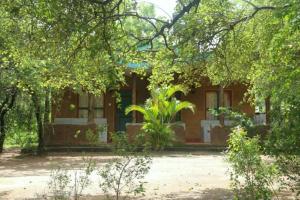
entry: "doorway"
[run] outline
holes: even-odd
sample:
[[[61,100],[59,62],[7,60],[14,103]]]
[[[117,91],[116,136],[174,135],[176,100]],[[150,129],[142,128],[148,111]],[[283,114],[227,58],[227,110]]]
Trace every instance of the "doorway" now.
[[[116,131],[126,131],[126,123],[131,123],[132,121],[132,113],[130,113],[127,115],[125,115],[125,109],[132,104],[132,92],[129,90],[121,90],[120,93],[121,101],[117,107],[116,122]]]

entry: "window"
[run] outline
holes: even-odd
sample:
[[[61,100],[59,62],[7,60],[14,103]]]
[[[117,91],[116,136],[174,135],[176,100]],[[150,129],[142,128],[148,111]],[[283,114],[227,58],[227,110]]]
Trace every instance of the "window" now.
[[[103,96],[95,96],[89,95],[85,92],[81,92],[80,94],[79,92],[79,108],[78,117],[81,118],[88,118],[89,112],[89,107],[92,107],[94,110],[94,114],[95,118],[104,118],[103,105],[104,99],[103,101]],[[90,106],[89,103],[90,103],[89,98],[93,98],[93,105]]]
[[[206,92],[206,119],[209,120],[216,120],[217,118],[217,117],[213,115],[208,111],[211,109],[217,109],[218,107],[218,95],[217,91],[208,91],[210,92]]]
[[[103,96],[98,96],[94,97],[94,110],[95,118],[102,118],[104,117],[103,106]]]
[[[229,91],[224,91],[224,107],[230,108],[231,106],[231,92]]]
[[[217,120],[217,116],[212,115],[209,111],[211,109],[218,109],[219,107],[219,95],[218,91],[210,91],[206,92],[206,98],[205,96],[206,104],[206,119],[209,120]],[[231,106],[231,92],[229,91],[224,91],[224,107],[226,107],[230,108]]]
[[[77,117],[82,118],[88,118],[88,109],[89,105],[88,105],[89,103],[88,94],[83,92],[82,91],[79,95],[79,114],[78,114],[79,116]]]

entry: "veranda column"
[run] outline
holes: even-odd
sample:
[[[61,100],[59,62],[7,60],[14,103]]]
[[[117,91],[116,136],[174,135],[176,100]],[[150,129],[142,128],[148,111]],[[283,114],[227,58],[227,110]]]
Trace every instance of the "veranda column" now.
[[[89,100],[88,105],[88,122],[94,122],[94,116],[95,118],[94,111],[94,106],[95,108],[94,103],[94,98],[92,94],[90,92],[88,95],[88,102]]]
[[[221,84],[219,87],[218,103],[218,107],[224,107],[224,88]],[[220,125],[223,126],[224,126],[224,120],[225,122],[224,117],[224,116],[222,113],[219,117]]]
[[[136,94],[137,90],[137,86],[136,84],[137,80],[136,80],[137,78],[135,73],[133,73],[132,76],[132,82],[133,80],[132,85],[132,104],[135,105],[137,104],[136,96],[137,96]],[[136,115],[136,111],[133,111],[132,115],[133,119],[133,121],[131,122],[135,123],[137,122],[136,117],[137,113]]]

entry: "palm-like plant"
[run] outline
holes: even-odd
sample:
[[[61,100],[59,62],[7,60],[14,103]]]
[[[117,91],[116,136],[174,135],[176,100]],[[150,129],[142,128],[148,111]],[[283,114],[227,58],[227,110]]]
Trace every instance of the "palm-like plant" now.
[[[143,132],[149,137],[152,147],[156,150],[160,150],[171,143],[174,133],[171,127],[171,124],[175,117],[178,112],[184,109],[190,109],[193,113],[195,107],[192,103],[185,101],[180,101],[174,96],[176,92],[181,92],[186,94],[186,90],[180,85],[159,88],[151,91],[151,98],[148,99],[143,106],[133,105],[129,106],[126,110],[126,115],[130,112],[135,111],[139,112],[143,114],[145,123],[142,128]]]

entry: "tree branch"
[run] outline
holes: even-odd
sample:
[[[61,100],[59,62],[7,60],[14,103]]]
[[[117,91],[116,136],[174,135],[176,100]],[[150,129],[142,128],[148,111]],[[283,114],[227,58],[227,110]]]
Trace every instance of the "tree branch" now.
[[[184,6],[180,12],[176,15],[175,15],[171,21],[172,22],[166,23],[161,27],[159,31],[154,34],[149,40],[148,43],[152,42],[154,39],[160,36],[163,36],[165,30],[168,29],[170,30],[174,25],[177,21],[183,17],[185,13],[188,13],[193,7],[197,7],[199,4],[201,0],[192,0],[188,5]]]

